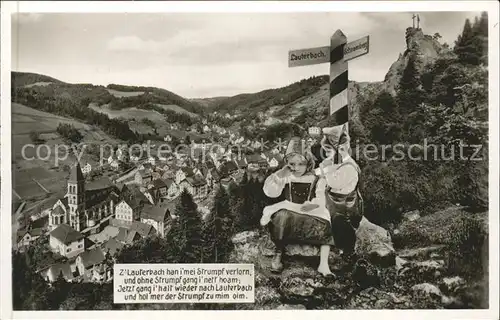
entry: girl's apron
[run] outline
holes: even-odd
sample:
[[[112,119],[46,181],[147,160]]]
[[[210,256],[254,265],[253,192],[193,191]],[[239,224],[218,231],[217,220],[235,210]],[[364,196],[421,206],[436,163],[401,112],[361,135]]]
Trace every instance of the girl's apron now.
[[[268,225],[272,240],[279,246],[290,244],[310,244],[314,245],[329,244],[333,244],[333,240],[331,232],[330,213],[323,207],[319,207],[313,210],[306,212],[300,210],[305,201],[309,201],[315,197],[316,187],[319,177],[315,176],[313,182],[309,183],[309,188],[306,187],[306,183],[296,182],[291,182],[286,185],[283,191],[283,195],[286,200],[264,208],[263,216],[261,222],[264,225]],[[264,223],[268,220],[269,223]]]

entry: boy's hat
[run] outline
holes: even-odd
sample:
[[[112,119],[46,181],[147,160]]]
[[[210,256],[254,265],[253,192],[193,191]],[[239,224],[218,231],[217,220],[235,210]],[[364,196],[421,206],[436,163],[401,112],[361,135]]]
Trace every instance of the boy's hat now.
[[[342,138],[348,138],[348,135],[346,131],[346,125],[339,125],[337,126],[336,126],[324,128],[322,130],[324,137],[322,141],[322,144],[334,147],[338,147],[341,144],[343,144],[347,141],[340,141],[345,139]]]

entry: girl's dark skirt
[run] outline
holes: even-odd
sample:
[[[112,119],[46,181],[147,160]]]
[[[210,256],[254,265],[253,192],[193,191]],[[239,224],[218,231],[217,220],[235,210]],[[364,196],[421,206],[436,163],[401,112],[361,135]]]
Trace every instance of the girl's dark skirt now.
[[[332,229],[330,222],[322,218],[305,215],[286,209],[282,209],[274,213],[269,224],[269,229],[272,241],[279,247],[282,247],[289,244],[327,245],[332,245],[334,244],[333,240]]]
[[[328,245],[334,245],[345,253],[350,255],[354,251],[356,240],[355,230],[349,220],[344,215],[333,215],[331,223],[324,219],[297,213],[286,209],[281,209],[271,216],[271,221],[268,226],[272,240],[279,249],[289,244]]]

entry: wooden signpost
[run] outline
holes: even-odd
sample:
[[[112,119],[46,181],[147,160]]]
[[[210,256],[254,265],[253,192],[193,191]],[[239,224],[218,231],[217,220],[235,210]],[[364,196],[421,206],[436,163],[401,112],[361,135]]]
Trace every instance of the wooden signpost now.
[[[330,46],[296,50],[289,51],[289,67],[294,67],[325,63],[330,62],[330,116],[334,117],[334,122],[336,126],[343,125],[344,129],[348,134],[348,121],[349,117],[348,108],[348,61],[369,53],[369,35],[347,44],[347,38],[341,30],[337,30],[332,36],[330,40]]]

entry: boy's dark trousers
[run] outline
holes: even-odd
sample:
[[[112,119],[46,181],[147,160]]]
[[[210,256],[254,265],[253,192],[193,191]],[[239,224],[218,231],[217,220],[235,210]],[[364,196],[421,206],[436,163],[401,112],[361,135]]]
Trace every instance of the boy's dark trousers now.
[[[348,256],[354,253],[354,250],[356,242],[356,229],[359,225],[359,221],[352,221],[344,215],[338,214],[332,217],[332,231],[335,245],[338,249],[342,250],[344,254]]]

